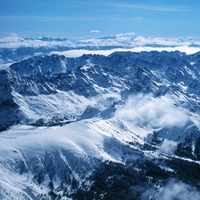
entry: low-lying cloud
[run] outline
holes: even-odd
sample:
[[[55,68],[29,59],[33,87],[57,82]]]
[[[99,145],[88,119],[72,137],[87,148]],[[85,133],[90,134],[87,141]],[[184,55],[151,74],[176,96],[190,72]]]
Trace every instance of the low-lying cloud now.
[[[200,193],[193,187],[189,185],[182,182],[176,182],[173,180],[172,180],[168,182],[168,184],[164,187],[162,187],[156,190],[154,189],[147,190],[142,196],[142,200],[150,199],[155,200],[186,200],[191,199],[191,200],[195,199],[196,200],[200,200]]]
[[[173,101],[169,96],[155,97],[151,96],[153,95],[148,94],[146,95],[140,94],[138,95],[129,97],[129,98],[125,104],[125,105],[117,109],[116,114],[115,112],[115,117],[128,120],[133,122],[135,125],[143,127],[149,125],[154,128],[167,127],[182,126],[188,121],[188,117],[186,111],[174,105]]]
[[[177,148],[177,143],[171,140],[169,140],[165,139],[160,147],[159,146],[158,152],[161,153],[169,154],[173,154],[174,152]]]
[[[200,193],[194,188],[186,184],[181,182],[177,183],[174,183],[172,180],[166,187],[160,189],[160,191],[156,196],[155,194],[156,199],[161,200],[161,199],[164,200],[174,199],[181,200],[186,200],[191,199],[200,200]]]

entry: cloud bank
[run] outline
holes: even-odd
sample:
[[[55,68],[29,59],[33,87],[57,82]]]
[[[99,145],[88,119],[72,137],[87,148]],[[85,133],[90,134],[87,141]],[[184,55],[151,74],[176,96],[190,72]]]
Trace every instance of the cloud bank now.
[[[167,127],[182,126],[188,121],[188,117],[186,112],[182,109],[175,106],[171,98],[167,96],[159,97],[154,97],[150,94],[145,95],[141,94],[138,95],[129,97],[129,98],[125,104],[125,105],[118,109],[115,114],[115,117],[131,121],[136,125],[141,127],[150,126],[153,128]]]
[[[133,51],[147,51],[156,50],[160,51],[164,50],[171,51],[179,50],[188,53],[194,53],[200,50],[200,41],[192,38],[183,39],[177,38],[157,38],[138,36],[134,33],[128,33],[124,34],[119,34],[113,37],[96,38],[82,39],[70,40],[72,39],[62,38],[64,39],[58,38],[56,39],[43,37],[35,38],[24,38],[19,36],[15,34],[11,34],[9,37],[0,38],[0,48],[11,48],[30,47],[37,48],[41,47],[52,48],[65,47],[73,49],[85,49],[89,50],[89,47],[94,49],[103,50],[109,50],[119,48],[126,50]],[[99,33],[99,30],[91,30],[90,33]]]

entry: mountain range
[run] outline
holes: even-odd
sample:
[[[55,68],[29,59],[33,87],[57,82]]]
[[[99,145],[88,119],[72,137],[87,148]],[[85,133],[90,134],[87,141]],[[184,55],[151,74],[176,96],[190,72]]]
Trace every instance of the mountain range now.
[[[36,55],[26,59],[15,56],[20,60],[0,70],[0,153],[0,199],[143,199],[151,199],[155,200],[168,199],[200,199],[200,109],[200,53],[188,54],[178,51],[120,52],[116,51],[109,55],[85,54],[79,57],[68,57],[56,54],[42,55]]]

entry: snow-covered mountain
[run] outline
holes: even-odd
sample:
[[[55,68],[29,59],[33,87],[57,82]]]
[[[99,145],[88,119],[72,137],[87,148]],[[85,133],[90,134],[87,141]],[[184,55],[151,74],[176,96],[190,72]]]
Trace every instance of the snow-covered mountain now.
[[[75,58],[69,58],[55,54],[43,56],[37,56],[12,64],[8,69],[0,70],[0,145],[0,199],[176,199],[200,199],[200,174],[200,114],[200,53],[188,54],[177,51],[172,52],[162,51],[152,51],[150,52],[115,52],[108,56],[90,54]]]

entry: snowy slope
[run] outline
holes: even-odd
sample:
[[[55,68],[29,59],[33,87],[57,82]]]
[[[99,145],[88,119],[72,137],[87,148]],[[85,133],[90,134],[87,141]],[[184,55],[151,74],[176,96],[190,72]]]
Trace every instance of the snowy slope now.
[[[58,126],[49,128],[45,127],[38,128],[30,126],[14,126],[10,129],[1,133],[1,143],[0,152],[1,150],[0,163],[1,179],[0,186],[2,189],[0,193],[1,197],[10,198],[15,198],[30,199],[33,195],[35,200],[42,195],[46,194],[51,190],[48,186],[52,180],[54,183],[55,187],[59,188],[61,182],[65,181],[60,189],[61,191],[70,185],[74,176],[78,180],[85,179],[96,165],[101,162],[110,160],[114,162],[123,162],[128,158],[136,158],[140,153],[137,146],[129,146],[127,142],[134,143],[139,142],[142,144],[146,132],[140,128],[136,128],[130,123],[123,123],[117,120],[107,120],[96,119],[92,120],[85,120],[78,122],[69,124],[59,128]],[[140,135],[142,131],[144,135]],[[42,185],[43,189],[39,189]],[[28,190],[31,194],[30,197]]]
[[[137,53],[125,52],[116,52],[108,56],[96,55],[86,55],[76,58],[69,58],[57,55],[45,56],[37,56],[11,65],[9,69],[0,71],[0,78],[1,82],[0,89],[0,125],[1,129],[0,136],[0,188],[0,199],[78,199],[79,192],[89,191],[93,187],[96,170],[102,164],[124,166],[123,171],[128,169],[143,172],[150,187],[146,188],[135,189],[141,194],[148,189],[149,193],[145,193],[149,198],[153,195],[154,199],[160,196],[164,190],[168,189],[168,179],[175,178],[179,181],[184,181],[180,190],[187,188],[187,197],[196,197],[200,199],[198,188],[200,178],[197,173],[196,178],[184,171],[185,166],[192,166],[195,171],[199,169],[200,150],[199,95],[200,88],[199,69],[200,58],[199,53],[189,55],[177,51],[173,52],[159,52],[154,51]],[[160,176],[148,171],[146,167],[149,162],[160,171]],[[104,195],[106,200],[106,193],[101,191],[100,196]],[[162,190],[155,187],[154,180]],[[106,183],[114,177],[110,175]],[[177,163],[182,163],[181,168]],[[126,172],[121,178],[126,177]],[[93,198],[98,198],[94,193]]]

